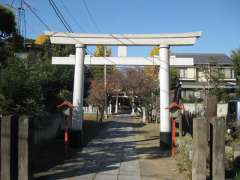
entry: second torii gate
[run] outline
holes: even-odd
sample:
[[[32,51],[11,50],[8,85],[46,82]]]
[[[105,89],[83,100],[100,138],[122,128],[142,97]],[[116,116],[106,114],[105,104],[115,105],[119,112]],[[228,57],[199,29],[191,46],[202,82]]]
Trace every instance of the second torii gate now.
[[[169,34],[126,34],[122,35],[118,34],[88,34],[74,33],[52,32],[48,32],[45,34],[50,36],[51,43],[56,44],[74,44],[76,48],[76,56],[72,55],[68,57],[53,57],[52,60],[53,64],[70,64],[75,65],[73,98],[73,104],[74,108],[73,112],[72,131],[72,139],[77,145],[81,144],[82,125],[83,115],[83,106],[84,64],[91,65],[139,65],[143,66],[150,65],[156,65],[160,66],[159,77],[160,85],[159,83],[160,91],[160,148],[164,150],[171,150],[171,124],[169,114],[169,65],[193,65],[193,58],[180,58],[176,59],[174,56],[170,58],[169,51],[170,46],[194,45],[197,39],[201,36],[201,32],[200,32]],[[98,45],[119,46],[120,57],[93,57],[85,55],[85,47],[88,45]],[[146,58],[126,57],[126,46],[159,46],[159,57],[151,58]]]

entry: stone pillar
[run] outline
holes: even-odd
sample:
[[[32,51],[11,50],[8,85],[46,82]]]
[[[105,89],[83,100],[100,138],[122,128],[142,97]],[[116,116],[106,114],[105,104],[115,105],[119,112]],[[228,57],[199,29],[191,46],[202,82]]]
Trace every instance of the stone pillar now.
[[[192,160],[192,180],[206,180],[207,171],[206,166],[207,154],[208,144],[207,139],[208,123],[206,119],[207,118],[194,118],[193,121],[193,134],[192,153],[193,151]]]
[[[111,116],[112,112],[112,104],[110,102],[109,107],[109,113]]]
[[[161,45],[159,50],[160,66],[159,74],[160,92],[160,148],[163,150],[169,150],[170,152],[172,142],[171,141],[172,137],[171,136],[171,125],[169,113],[169,108],[168,110],[169,104],[169,46],[167,45]]]
[[[146,121],[146,108],[145,107],[141,108],[143,109],[143,115],[142,120],[144,124]]]
[[[70,136],[70,143],[73,147],[77,147],[81,146],[82,142],[82,134],[83,112],[83,108],[84,80],[84,62],[85,50],[85,46],[81,44],[76,44],[76,60],[75,65],[74,80],[73,99],[73,104],[74,108],[73,111],[72,124]]]
[[[179,126],[179,136],[182,137],[183,135],[183,121],[182,116],[179,116],[178,120]]]
[[[204,105],[206,109],[206,117],[208,118],[208,122],[212,117],[217,117],[217,102],[218,104],[217,97],[214,95],[208,95],[204,100]]]
[[[131,104],[132,108],[132,110],[131,115],[135,115],[135,111],[134,107],[135,109],[134,98],[133,96]]]
[[[21,180],[26,180],[30,179],[29,176],[29,145],[29,120],[27,116],[23,116],[19,118],[19,126],[18,149],[18,179]]]
[[[212,159],[212,179],[215,180],[224,180],[225,178],[225,168],[224,163],[225,145],[225,123],[223,118],[215,118],[215,121],[213,121],[213,142],[212,148],[213,146]]]
[[[11,139],[11,116],[8,116],[0,118],[1,120],[1,156],[1,179],[4,180],[10,180],[11,175],[10,170],[10,161],[11,161],[10,157]]]
[[[118,113],[118,96],[116,96],[115,111],[115,113]]]
[[[93,109],[92,105],[89,105],[89,112],[92,113],[93,113]]]

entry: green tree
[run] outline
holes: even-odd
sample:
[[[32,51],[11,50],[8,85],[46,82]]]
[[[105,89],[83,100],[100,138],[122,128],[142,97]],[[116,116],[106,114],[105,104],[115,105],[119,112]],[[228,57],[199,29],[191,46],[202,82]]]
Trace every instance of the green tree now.
[[[16,52],[23,48],[23,38],[17,34],[16,26],[15,17],[14,13],[8,8],[4,6],[0,5],[0,69],[7,64],[10,59],[14,56],[14,52]]]
[[[0,75],[0,93],[3,98],[2,98],[5,102],[4,107],[3,105],[0,109],[5,110],[2,114],[15,113],[27,113],[32,114],[37,108],[40,112],[42,108],[41,105],[41,89],[37,82],[38,81],[33,81],[29,78],[32,74],[30,70],[29,72],[28,66],[26,66],[26,61],[28,60],[16,59],[18,58],[13,58],[7,66],[1,70]]]
[[[28,58],[28,63],[29,71],[31,72],[31,76],[28,78],[39,83],[37,83],[41,88],[42,102],[45,108],[44,111],[49,111],[51,112],[56,110],[56,106],[61,103],[64,97],[62,92],[67,92],[71,94],[73,86],[74,67],[68,66],[55,66],[51,64],[51,56],[67,56],[74,53],[74,47],[70,45],[63,46],[55,45],[51,45],[49,41],[46,41],[41,47],[31,52]],[[72,95],[68,95],[69,98]]]
[[[39,44],[28,51],[27,50],[28,58],[18,58],[16,55],[16,51],[21,53],[26,52],[20,47],[23,47],[22,37],[16,35],[16,30],[12,28],[13,30],[6,29],[2,20],[2,5],[0,11],[0,21],[1,27],[0,31],[1,35],[0,40],[0,114],[11,114],[15,113],[19,114],[26,113],[38,120],[42,120],[47,119],[45,115],[57,110],[56,106],[61,103],[63,99],[71,100],[72,98],[74,67],[70,66],[55,66],[51,64],[51,56],[67,56],[70,54],[74,54],[75,48],[71,45],[52,45],[48,39],[43,44]],[[88,76],[85,77],[85,96],[86,98],[89,85]],[[11,15],[9,21],[14,22],[12,18],[15,15]],[[89,73],[88,69],[86,69],[85,73]],[[13,22],[13,28],[16,25]],[[8,21],[7,17],[5,20]]]
[[[0,38],[6,38],[12,35],[16,34],[16,27],[15,16],[13,12],[8,8],[3,6],[4,5],[0,5]]]
[[[33,48],[29,53],[28,58],[24,59],[19,59],[14,56],[8,56],[9,62],[0,69],[0,109],[1,113],[10,113],[14,112],[19,113],[27,112],[29,114],[35,115],[42,112],[51,112],[56,111],[56,106],[61,103],[64,98],[68,98],[69,101],[72,96],[74,68],[70,66],[55,66],[51,64],[51,56],[66,56],[74,53],[74,47],[69,45],[63,46],[51,45],[49,41],[46,41],[42,46],[37,48]],[[88,90],[88,86],[85,86],[86,91]],[[87,79],[84,81],[87,82]]]

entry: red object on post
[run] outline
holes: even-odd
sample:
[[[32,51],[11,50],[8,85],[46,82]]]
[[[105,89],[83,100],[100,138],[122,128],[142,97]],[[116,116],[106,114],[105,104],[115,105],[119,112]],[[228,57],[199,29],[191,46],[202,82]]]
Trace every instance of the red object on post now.
[[[67,107],[72,109],[73,107],[72,103],[66,100],[64,100],[61,104],[57,106],[57,108],[66,107]]]
[[[67,143],[68,141],[68,131],[65,131],[64,136],[64,142]]]
[[[59,106],[58,104],[57,108],[69,108],[69,109],[68,113],[63,113],[64,115],[64,137],[65,151],[65,155],[68,156],[68,147],[69,137],[68,126],[69,122],[72,118],[72,112],[73,106],[70,102],[65,100],[66,101],[63,101]]]
[[[172,154],[175,154],[176,150],[175,140],[176,132],[176,118],[171,118],[172,120]]]
[[[167,108],[170,110],[171,114],[172,130],[172,154],[175,154],[176,150],[175,140],[176,138],[176,123],[177,111],[184,108],[183,107],[183,106],[178,104],[175,102],[174,102]]]

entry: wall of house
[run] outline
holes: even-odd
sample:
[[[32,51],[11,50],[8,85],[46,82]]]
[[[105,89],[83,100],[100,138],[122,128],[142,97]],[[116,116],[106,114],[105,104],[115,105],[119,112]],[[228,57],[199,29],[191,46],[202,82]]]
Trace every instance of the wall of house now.
[[[179,74],[181,80],[197,80],[199,82],[206,82],[207,80],[206,76],[207,78],[206,72],[207,74],[207,69],[203,70],[205,71],[195,68],[191,67],[185,68],[179,67]],[[224,80],[235,80],[234,71],[232,67],[220,67],[219,69],[221,70],[224,77]]]

